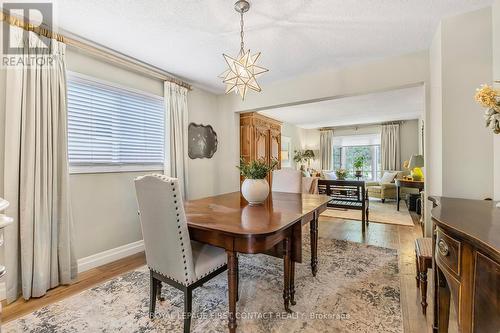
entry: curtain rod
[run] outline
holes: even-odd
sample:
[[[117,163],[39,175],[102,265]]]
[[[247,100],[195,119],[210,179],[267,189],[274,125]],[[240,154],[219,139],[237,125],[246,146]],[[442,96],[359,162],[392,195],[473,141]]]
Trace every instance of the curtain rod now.
[[[56,40],[65,44],[79,49],[127,68],[147,75],[151,77],[165,81],[172,82],[188,89],[192,90],[191,85],[175,77],[169,73],[161,69],[129,56],[123,54],[87,40],[81,37],[71,36],[64,34],[57,33],[41,26],[35,26],[24,20],[9,15],[2,11],[0,13],[0,21],[4,21],[10,25],[18,27],[27,31],[31,31],[41,36]]]
[[[319,129],[320,131],[333,130],[338,129],[353,128],[357,129],[358,128],[373,126],[381,125],[402,124],[406,121],[404,120],[399,120],[397,121],[381,122],[371,123],[359,124],[351,125],[339,126],[323,127]]]

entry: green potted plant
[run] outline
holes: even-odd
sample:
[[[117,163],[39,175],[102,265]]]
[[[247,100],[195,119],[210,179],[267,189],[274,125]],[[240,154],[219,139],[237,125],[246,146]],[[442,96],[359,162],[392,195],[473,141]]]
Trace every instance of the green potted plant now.
[[[294,157],[293,159],[295,163],[301,164],[301,168],[299,169],[303,170],[305,169],[303,163],[307,163],[308,165],[308,169],[310,168],[310,164],[311,162],[315,157],[314,151],[312,150],[306,150],[302,151],[294,151]]]
[[[365,156],[360,154],[356,156],[353,163],[353,167],[355,168],[355,176],[357,177],[361,177],[363,172],[363,168],[365,163]]]
[[[248,201],[250,205],[255,205],[262,204],[266,199],[269,193],[269,185],[266,179],[267,175],[277,166],[278,162],[274,160],[269,164],[260,160],[254,160],[247,163],[242,156],[240,159],[240,165],[237,167],[240,171],[241,176],[245,178],[241,186],[241,192],[244,198]]]
[[[336,175],[338,180],[345,180],[348,174],[348,171],[346,169],[340,168],[341,169],[337,169],[335,172]]]

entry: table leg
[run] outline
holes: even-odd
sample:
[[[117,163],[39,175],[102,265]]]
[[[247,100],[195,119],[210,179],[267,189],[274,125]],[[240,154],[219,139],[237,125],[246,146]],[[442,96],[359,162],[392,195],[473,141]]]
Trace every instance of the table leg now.
[[[294,283],[295,277],[295,261],[291,260],[290,271],[290,301],[291,305],[296,305],[296,302],[294,297],[295,295],[295,287]]]
[[[397,199],[396,197],[397,203],[397,211],[401,210],[400,209],[400,186],[396,186],[397,190],[396,193]]]
[[[228,301],[229,305],[228,324],[229,332],[233,333],[236,332],[237,323],[236,322],[236,314],[237,284],[237,280],[238,260],[237,253],[232,251],[226,250],[227,255],[228,277]]]
[[[311,261],[311,268],[313,276],[316,276],[317,272],[317,267],[318,261],[317,257],[318,235],[318,214],[315,213],[314,219],[310,222],[310,229]]]
[[[283,293],[284,307],[286,311],[290,313],[291,311],[289,307],[290,303],[290,283],[291,261],[291,243],[288,237],[283,240],[284,256],[283,255],[284,262],[284,286]]]

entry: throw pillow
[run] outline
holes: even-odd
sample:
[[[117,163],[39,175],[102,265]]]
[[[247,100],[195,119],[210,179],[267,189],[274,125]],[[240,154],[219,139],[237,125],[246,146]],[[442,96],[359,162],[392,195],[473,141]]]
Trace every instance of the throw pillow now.
[[[391,172],[386,171],[383,175],[381,179],[380,178],[380,183],[392,183],[397,175],[398,172]]]
[[[333,171],[329,172],[325,172],[324,175],[325,179],[328,180],[336,180],[337,178],[336,173]]]

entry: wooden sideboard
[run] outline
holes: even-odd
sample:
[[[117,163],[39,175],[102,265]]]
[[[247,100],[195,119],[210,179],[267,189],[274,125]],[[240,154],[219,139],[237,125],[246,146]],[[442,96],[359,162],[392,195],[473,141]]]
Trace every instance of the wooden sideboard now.
[[[435,282],[434,332],[448,332],[450,305],[450,298],[456,312],[459,330],[463,333],[473,332],[482,333],[500,333],[500,209],[495,207],[495,202],[441,197],[435,198],[437,206],[432,210],[432,217],[435,229],[433,243],[434,248]]]
[[[267,163],[271,163],[272,160],[277,160],[278,164],[277,169],[281,168],[281,122],[254,112],[240,113],[240,154],[246,161],[261,160],[265,161]],[[268,176],[268,182],[271,184],[270,176]]]

